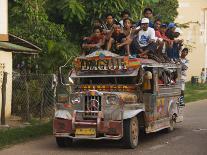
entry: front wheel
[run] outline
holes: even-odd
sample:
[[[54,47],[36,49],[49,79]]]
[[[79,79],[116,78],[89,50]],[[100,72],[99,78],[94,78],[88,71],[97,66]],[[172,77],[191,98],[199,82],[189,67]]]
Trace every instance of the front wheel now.
[[[137,117],[134,117],[130,119],[124,120],[123,129],[123,140],[122,138],[124,146],[124,147],[133,149],[137,147],[138,143],[139,129],[138,121]]]
[[[56,142],[58,146],[62,148],[66,147],[71,146],[71,145],[73,141],[73,139],[65,137],[56,137]]]

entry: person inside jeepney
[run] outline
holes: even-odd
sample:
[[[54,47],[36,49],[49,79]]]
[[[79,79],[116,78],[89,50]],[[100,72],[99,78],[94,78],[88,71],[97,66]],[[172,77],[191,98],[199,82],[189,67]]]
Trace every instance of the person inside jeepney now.
[[[89,37],[85,37],[84,40],[84,44],[83,42],[82,47],[84,51],[83,55],[87,55],[93,52],[94,51],[99,50],[97,49],[102,49],[103,46],[105,41],[104,35],[102,33],[102,28],[98,26],[99,27],[94,27],[93,32],[93,34]]]
[[[124,27],[124,20],[130,18],[131,14],[128,10],[125,10],[121,12],[121,18],[122,18],[119,22],[122,27]]]
[[[118,54],[122,56],[127,55],[129,55],[129,43],[128,39],[124,33],[122,33],[121,26],[122,25],[118,24],[114,26],[114,31],[111,36],[110,38],[107,46],[107,50],[109,50],[113,52],[114,53]]]
[[[155,30],[153,28],[149,27],[149,19],[147,18],[142,18],[141,22],[141,26],[140,29],[137,34],[134,38],[131,47],[131,51],[132,55],[136,55],[136,56],[144,58],[148,58],[149,55],[153,55],[156,49],[155,36]]]
[[[171,83],[172,85],[176,84],[178,76],[177,71],[175,69],[172,73],[172,74],[171,78],[172,76]]]
[[[165,74],[163,70],[161,69],[159,69],[158,74],[158,85],[164,86],[163,85],[165,84],[164,75]]]
[[[143,14],[144,18],[148,18],[149,20],[149,27],[154,28],[154,23],[152,19],[153,19],[153,12],[151,8],[145,8],[143,12]],[[141,20],[140,20],[136,23],[136,27],[142,26],[141,25]]]

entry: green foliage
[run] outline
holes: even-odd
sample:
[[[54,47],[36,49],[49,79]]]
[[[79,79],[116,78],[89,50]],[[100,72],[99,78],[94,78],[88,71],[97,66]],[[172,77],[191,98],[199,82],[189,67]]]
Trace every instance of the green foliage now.
[[[191,83],[189,82],[187,83],[186,84],[185,96],[185,100],[186,104],[188,102],[199,101],[197,100],[207,99],[207,84],[199,84],[191,85]]]
[[[41,136],[50,135],[52,134],[52,123],[50,122],[42,124],[41,124],[30,126],[29,126],[22,128],[13,128],[6,130],[0,131],[0,149],[8,145],[14,144],[28,140],[41,137]]]
[[[9,27],[10,33],[14,34],[25,39],[30,41],[35,44],[41,47],[43,51],[40,55],[39,59],[36,59],[36,63],[38,63],[41,71],[45,73],[49,72],[53,72],[57,69],[59,65],[64,63],[66,57],[67,58],[73,54],[74,46],[67,39],[69,35],[66,35],[64,25],[55,23],[48,20],[48,16],[45,10],[45,0],[34,0],[36,1],[28,0],[21,0],[13,2],[10,1],[9,6],[10,10],[9,23]],[[50,43],[53,42],[53,48],[49,47]]]
[[[48,47],[48,52],[46,53],[40,58],[39,63],[41,66],[45,66],[47,67],[42,69],[44,70],[53,73],[57,71],[60,66],[64,65],[65,62],[72,57],[77,57],[75,56],[79,55],[80,50],[79,46],[76,45],[68,42],[62,41],[64,42],[57,42],[50,40],[49,40],[47,45]],[[69,64],[72,64],[72,58],[70,62]]]
[[[151,7],[153,8],[155,16],[155,18],[162,18],[160,19],[164,22],[170,23],[168,22],[173,22],[178,14],[177,9],[179,5],[177,0],[159,0],[159,2],[157,3],[150,3],[152,4]]]

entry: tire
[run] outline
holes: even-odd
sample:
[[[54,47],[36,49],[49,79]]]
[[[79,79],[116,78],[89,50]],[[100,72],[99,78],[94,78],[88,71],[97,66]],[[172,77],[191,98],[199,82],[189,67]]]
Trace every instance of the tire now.
[[[56,137],[56,142],[58,146],[62,148],[67,147],[72,145],[73,139],[65,137]]]
[[[138,120],[137,117],[133,117],[133,118],[125,120],[124,119],[123,130],[123,134],[122,143],[124,146],[124,148],[132,149],[136,148],[138,144],[139,130]]]

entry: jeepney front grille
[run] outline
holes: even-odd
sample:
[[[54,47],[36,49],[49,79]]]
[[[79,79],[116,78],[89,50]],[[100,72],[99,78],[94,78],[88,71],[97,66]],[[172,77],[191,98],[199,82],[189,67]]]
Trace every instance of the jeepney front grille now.
[[[85,117],[93,117],[95,116],[96,118],[97,114],[98,113],[93,113],[93,111],[101,111],[101,96],[85,96],[84,99],[84,111],[87,111],[87,113],[85,113]],[[91,114],[90,112],[91,110]]]

